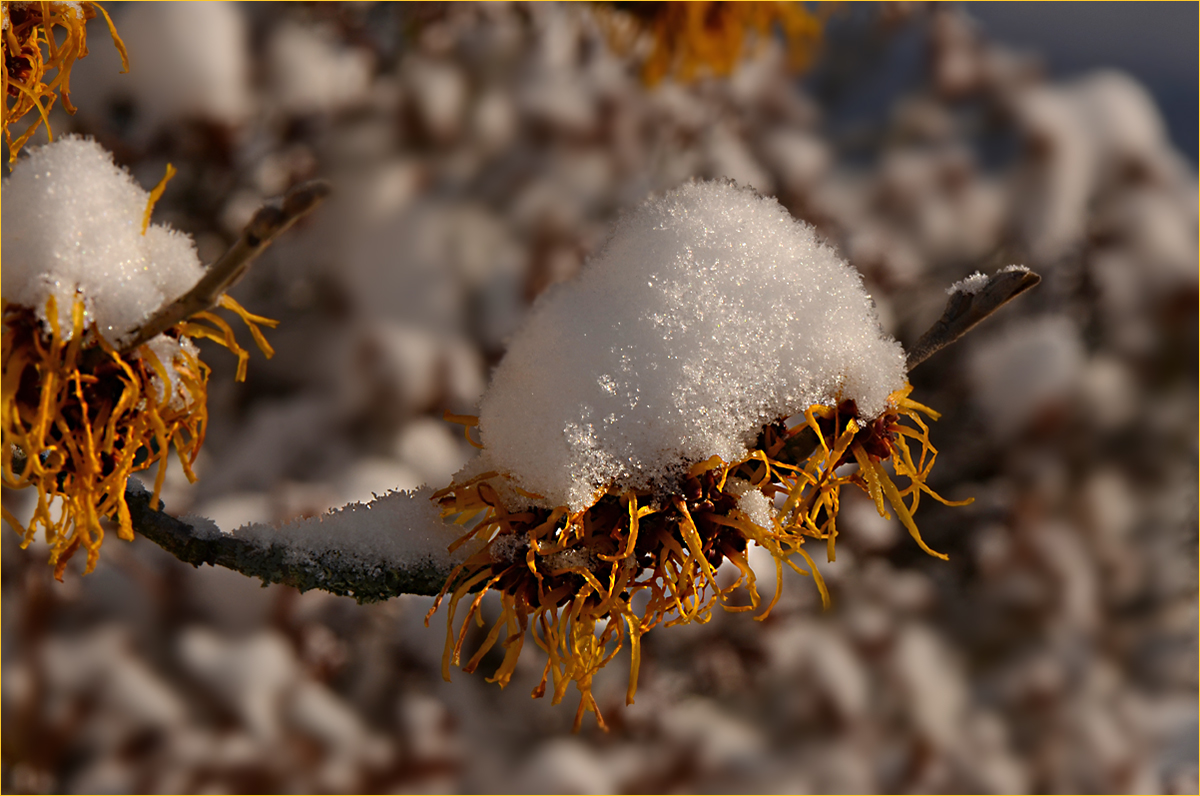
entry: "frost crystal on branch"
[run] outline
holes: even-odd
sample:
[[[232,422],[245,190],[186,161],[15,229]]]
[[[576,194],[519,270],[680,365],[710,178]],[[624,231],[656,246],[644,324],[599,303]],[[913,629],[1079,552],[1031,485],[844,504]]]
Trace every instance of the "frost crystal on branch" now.
[[[422,488],[415,491],[396,491],[377,497],[368,504],[353,503],[320,516],[293,521],[283,530],[264,524],[252,524],[241,527],[230,535],[260,549],[281,545],[284,565],[321,572],[315,585],[328,590],[354,592],[354,588],[331,588],[335,575],[345,581],[350,573],[355,582],[364,582],[387,572],[429,572],[437,584],[475,548],[468,545],[458,556],[447,553],[463,533],[461,529],[441,521],[437,507],[431,500],[433,489]],[[214,527],[209,538],[221,535]]]

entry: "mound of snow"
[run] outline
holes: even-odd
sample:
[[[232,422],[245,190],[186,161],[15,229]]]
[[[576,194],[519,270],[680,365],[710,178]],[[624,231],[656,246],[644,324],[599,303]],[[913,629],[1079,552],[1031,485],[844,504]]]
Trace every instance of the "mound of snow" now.
[[[859,275],[805,223],[796,220],[777,202],[727,182],[693,182],[649,201],[620,220],[604,246],[575,281],[557,286],[542,296],[499,365],[480,408],[480,433],[486,451],[469,471],[499,470],[510,474],[518,487],[542,496],[541,503],[583,509],[607,486],[643,488],[669,484],[685,465],[719,455],[728,462],[744,455],[764,424],[815,405],[853,399],[866,419],[885,410],[887,396],[905,383],[904,354],[899,344],[884,333]]]
[[[96,141],[70,136],[45,146],[26,150],[2,185],[3,269],[1,290],[6,301],[32,309],[44,320],[47,298],[55,296],[60,328],[66,337],[71,333],[71,310],[76,296],[84,300],[88,320],[113,344],[162,305],[189,290],[204,274],[191,237],[160,224],[151,224],[143,235],[142,226],[149,195]]]

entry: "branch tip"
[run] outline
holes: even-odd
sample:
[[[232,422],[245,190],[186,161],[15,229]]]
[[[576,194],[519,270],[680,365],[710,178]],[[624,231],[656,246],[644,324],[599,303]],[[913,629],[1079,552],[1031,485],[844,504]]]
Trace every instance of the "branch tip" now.
[[[191,316],[215,306],[222,295],[236,284],[244,276],[253,260],[277,237],[318,206],[332,191],[326,180],[314,180],[293,187],[280,199],[267,203],[256,212],[244,229],[239,238],[222,257],[206,269],[205,274],[188,292],[161,307],[146,322],[131,332],[129,339],[120,346],[120,353],[127,353]]]
[[[1010,267],[993,275],[980,287],[972,292],[956,291],[951,294],[942,316],[917,342],[908,353],[906,363],[910,372],[935,353],[955,342],[981,322],[1014,298],[1037,285],[1042,279],[1037,273],[1024,268]]]

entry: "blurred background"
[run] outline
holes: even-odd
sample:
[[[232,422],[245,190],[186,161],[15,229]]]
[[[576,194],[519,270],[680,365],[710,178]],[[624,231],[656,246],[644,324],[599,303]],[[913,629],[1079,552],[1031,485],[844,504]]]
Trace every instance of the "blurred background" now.
[[[776,197],[795,215],[812,223],[861,271],[888,330],[909,345],[941,314],[947,285],[974,272],[1022,262],[1043,274],[1042,285],[912,373],[916,399],[944,413],[932,433],[942,455],[932,485],[949,498],[975,497],[965,509],[924,502],[916,519],[945,562],[922,555],[898,523],[881,519],[864,495],[844,495],[838,562],[822,567],[835,603],[824,613],[810,581],[788,577],[782,604],[762,624],[743,614],[716,615],[710,624],[657,630],[646,637],[636,705],[623,707],[627,664],[619,658],[599,676],[595,693],[613,731],[570,732],[575,706],[528,698],[543,662],[529,649],[507,690],[460,672],[441,680],[442,614],[423,627],[430,598],[406,597],[377,605],[255,582],[227,570],[184,566],[145,540],[107,542],[95,573],[54,583],[44,547],[3,534],[3,789],[7,792],[1197,792],[1197,6],[1193,4],[851,4],[819,9],[825,33],[805,72],[792,72],[785,39],[760,40],[728,77],[643,81],[651,29],[621,9],[580,4],[148,3],[112,5],[133,69],[125,76],[101,20],[89,24],[91,54],[72,73],[73,118],[55,110],[54,130],[92,134],[149,188],[172,162],[178,170],[155,215],[194,236],[203,261],[216,259],[263,200],[317,175],[334,181],[337,196],[267,251],[233,295],[251,311],[280,319],[270,362],[254,352],[247,382],[234,383],[234,357],[211,345],[210,427],[193,486],[172,466],[163,499],[170,513],[207,515],[223,528],[313,514],[395,488],[445,484],[471,452],[442,411],[471,412],[511,333],[540,291],[575,274],[620,211],[692,177],[729,177]],[[4,492],[4,504],[20,514],[30,496]]]

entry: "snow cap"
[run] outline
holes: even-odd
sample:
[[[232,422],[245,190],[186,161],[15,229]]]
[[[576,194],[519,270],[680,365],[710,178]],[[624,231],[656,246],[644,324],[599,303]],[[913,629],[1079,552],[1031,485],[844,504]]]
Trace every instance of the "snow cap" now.
[[[495,468],[510,475],[516,487],[541,496],[535,503],[579,510],[591,504],[605,487],[646,488],[669,485],[689,465],[716,455],[729,462],[744,456],[766,423],[803,412],[810,406],[854,399],[864,420],[885,410],[888,395],[905,384],[904,354],[899,344],[883,332],[860,276],[806,223],[795,219],[777,202],[728,181],[692,182],[651,200],[624,216],[576,280],[553,287],[539,299],[496,370],[480,409],[481,459],[467,466],[472,473]]]
[[[190,289],[204,273],[191,237],[158,223],[141,232],[149,195],[96,141],[68,135],[46,146],[26,150],[2,185],[2,222],[4,233],[2,292],[6,301],[32,309],[44,320],[48,296],[55,295],[61,334],[71,336],[71,309],[77,294],[86,302],[87,318],[110,343],[115,343],[163,304]]]

